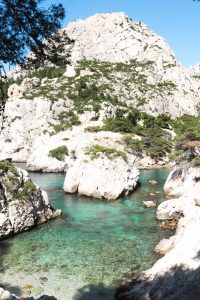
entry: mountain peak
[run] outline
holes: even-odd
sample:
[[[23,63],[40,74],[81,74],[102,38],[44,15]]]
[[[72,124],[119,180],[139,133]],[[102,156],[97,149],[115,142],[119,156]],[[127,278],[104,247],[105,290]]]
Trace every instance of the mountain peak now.
[[[72,22],[66,27],[59,32],[62,34],[66,34],[70,39],[74,41],[74,46],[72,50],[72,62],[84,59],[96,59],[101,61],[118,62],[126,62],[132,59],[145,60],[157,60],[159,56],[163,60],[170,61],[170,63],[174,63],[174,55],[164,39],[157,35],[141,22],[132,21],[124,12],[116,12],[112,13],[102,13],[91,16],[83,20],[79,19]]]

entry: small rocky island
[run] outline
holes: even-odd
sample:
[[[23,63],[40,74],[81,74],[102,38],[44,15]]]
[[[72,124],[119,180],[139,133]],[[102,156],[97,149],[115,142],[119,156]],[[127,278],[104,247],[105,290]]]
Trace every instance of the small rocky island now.
[[[48,201],[48,197],[46,192],[42,190],[29,179],[27,172],[21,169],[17,168],[11,163],[8,161],[1,161],[0,164],[0,239],[14,235],[28,230],[38,225],[48,221],[57,217],[61,214],[61,210],[54,210],[50,205]]]

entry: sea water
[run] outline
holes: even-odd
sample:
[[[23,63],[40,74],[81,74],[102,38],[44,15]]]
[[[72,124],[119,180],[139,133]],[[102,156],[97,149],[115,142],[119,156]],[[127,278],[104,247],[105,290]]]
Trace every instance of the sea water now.
[[[18,295],[25,295],[38,297],[43,294],[53,295],[62,300],[100,300],[113,299],[115,287],[124,280],[132,277],[141,271],[151,267],[158,257],[153,251],[156,244],[164,237],[169,236],[169,231],[159,228],[159,223],[155,218],[156,208],[144,208],[142,201],[153,200],[158,204],[164,200],[163,186],[169,172],[167,169],[141,170],[140,181],[141,185],[131,195],[112,202],[103,201],[76,195],[65,194],[62,188],[64,180],[64,174],[30,173],[31,179],[43,189],[47,191],[51,205],[62,210],[62,216],[57,219],[42,225],[30,231],[0,242],[0,283],[9,288]],[[148,180],[156,180],[158,184],[152,185]]]

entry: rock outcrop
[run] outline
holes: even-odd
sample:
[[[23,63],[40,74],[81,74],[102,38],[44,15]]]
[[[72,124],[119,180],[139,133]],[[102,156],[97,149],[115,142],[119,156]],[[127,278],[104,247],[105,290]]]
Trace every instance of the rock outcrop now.
[[[178,197],[189,194],[191,198],[199,197],[200,187],[200,172],[199,163],[196,163],[196,160],[198,160],[200,156],[200,143],[199,141],[196,141],[192,142],[188,142],[188,145],[189,149],[185,155],[185,159],[182,162],[182,163],[175,167],[173,171],[171,171],[167,180],[164,186],[164,190],[168,195]]]
[[[112,159],[104,156],[103,158],[98,158],[94,160],[86,161],[77,161],[71,168],[67,170],[66,176],[64,184],[64,191],[70,193],[78,192],[79,194],[102,199],[110,200],[114,200],[123,195],[127,195],[135,189],[138,180],[139,172],[134,166],[126,162],[123,158],[119,157]]]
[[[29,179],[27,172],[18,168],[14,167],[10,162],[6,161],[0,163],[0,239],[28,230],[51,219],[55,218],[61,214],[60,210],[55,210],[49,205],[47,193],[43,191]]]
[[[155,251],[166,255],[158,260],[152,268],[144,272],[137,277],[124,283],[116,292],[115,299],[120,300],[136,299],[137,300],[148,299],[165,300],[176,300],[181,299],[188,300],[190,299],[195,300],[199,299],[200,292],[200,288],[198,283],[200,271],[200,239],[199,235],[200,225],[200,209],[199,205],[200,199],[200,190],[199,179],[200,166],[194,167],[194,160],[197,156],[193,156],[194,152],[199,155],[197,149],[192,149],[189,156],[187,155],[187,159],[174,169],[169,176],[164,189],[172,195],[181,196],[178,198],[168,200],[159,205],[157,212],[157,219],[164,222],[169,222],[173,221],[177,223],[175,235],[167,239],[163,240],[156,246]],[[190,156],[191,160],[187,160]]]

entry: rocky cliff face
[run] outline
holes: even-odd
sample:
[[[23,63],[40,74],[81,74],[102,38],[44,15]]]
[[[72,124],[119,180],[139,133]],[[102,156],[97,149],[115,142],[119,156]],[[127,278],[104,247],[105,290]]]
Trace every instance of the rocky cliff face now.
[[[155,251],[166,255],[159,259],[151,269],[142,273],[138,277],[126,282],[117,290],[115,299],[119,300],[138,299],[147,299],[166,300],[171,299],[175,300],[182,299],[186,300],[199,298],[200,290],[198,283],[199,278],[200,262],[199,254],[200,252],[200,241],[198,233],[200,229],[200,189],[199,180],[200,176],[199,157],[199,147],[194,147],[197,149],[190,149],[190,160],[186,159],[171,172],[165,185],[165,191],[172,195],[180,196],[172,199],[165,201],[158,207],[157,214],[157,219],[165,223],[177,223],[175,235],[167,239],[163,240],[156,246]]]
[[[56,211],[52,208],[48,202],[48,198],[46,192],[43,191],[30,180],[26,171],[16,168],[9,162],[5,161],[6,162],[0,162],[0,239],[4,238],[8,236],[22,232],[45,222],[56,217],[60,214],[60,211]]]
[[[5,109],[5,121],[0,140],[0,158],[4,159],[9,157],[16,161],[26,161],[30,170],[59,171],[71,169],[76,161],[83,158],[86,145],[91,147],[97,144],[104,147],[108,147],[105,134],[101,128],[106,120],[115,116],[118,110],[124,111],[125,117],[133,107],[145,113],[156,116],[161,113],[168,113],[173,117],[179,116],[185,113],[195,114],[197,105],[199,101],[199,85],[192,72],[183,68],[177,60],[164,39],[158,36],[141,23],[132,21],[123,13],[113,13],[111,14],[99,14],[84,20],[77,20],[58,32],[63,51],[62,55],[70,56],[70,65],[61,67],[46,65],[37,70],[32,70],[25,73],[19,70],[17,75],[12,72],[15,82],[9,87],[8,92],[9,99]],[[63,146],[69,148],[68,154],[60,158],[50,156],[50,151]],[[111,132],[108,138],[116,151],[124,151],[121,146],[121,140],[116,144],[115,133]],[[139,165],[145,167],[155,162],[145,158]],[[101,143],[95,141],[95,135],[98,130],[100,135],[105,135],[105,139],[101,138]],[[147,154],[140,153],[142,160]],[[67,42],[69,37],[72,42],[69,46]],[[136,160],[132,151],[132,160]]]

